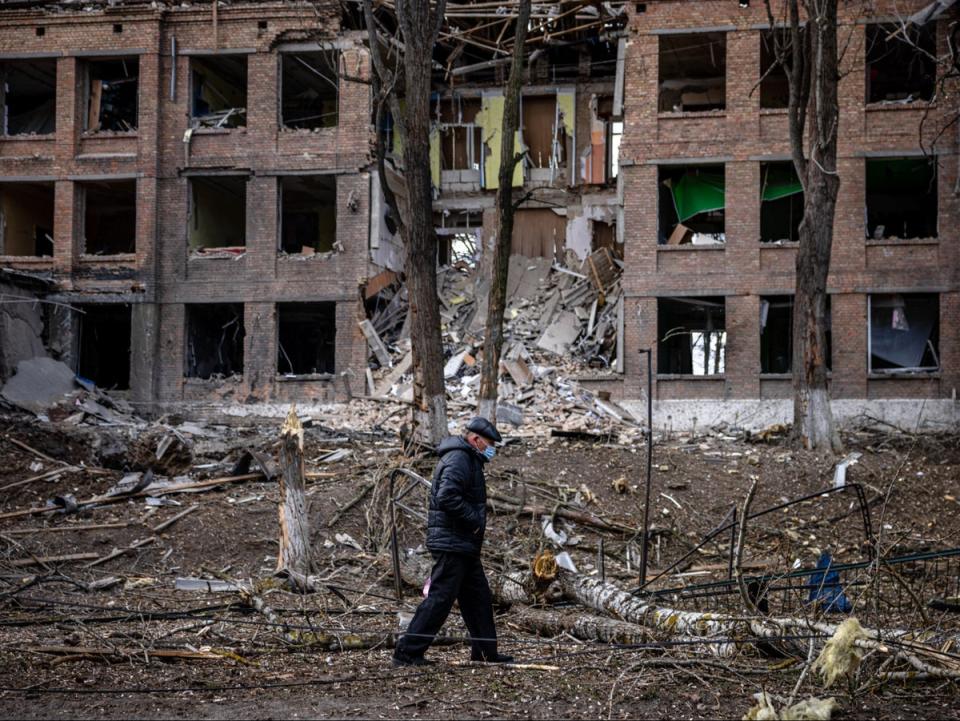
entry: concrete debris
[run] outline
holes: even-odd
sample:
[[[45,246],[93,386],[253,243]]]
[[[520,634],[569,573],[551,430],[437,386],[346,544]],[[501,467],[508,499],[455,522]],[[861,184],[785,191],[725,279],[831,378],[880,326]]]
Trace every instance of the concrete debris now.
[[[38,414],[42,413],[76,388],[74,371],[61,362],[47,357],[38,357],[20,361],[17,365],[17,372],[3,387],[0,393],[5,400],[25,410]]]
[[[641,437],[638,421],[604,392],[594,393],[583,387],[583,381],[617,379],[619,354],[622,344],[620,265],[602,248],[571,268],[548,258],[511,257],[509,269],[497,417],[514,427],[514,435],[547,436],[553,431],[590,440],[633,442]],[[477,410],[488,289],[477,276],[475,269],[462,262],[438,270],[438,290],[446,354],[444,374],[447,385],[452,428]],[[371,352],[372,397],[379,401],[412,402],[412,364],[406,317],[405,289],[393,275],[368,304],[369,323],[391,355],[392,368],[375,351]]]

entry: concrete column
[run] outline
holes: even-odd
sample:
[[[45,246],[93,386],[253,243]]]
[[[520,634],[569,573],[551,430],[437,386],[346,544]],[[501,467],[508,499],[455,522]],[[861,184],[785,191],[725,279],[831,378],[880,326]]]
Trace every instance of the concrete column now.
[[[152,345],[157,349],[151,361],[156,367],[154,371],[156,375],[156,400],[163,402],[174,402],[182,400],[183,387],[185,339],[185,306],[181,303],[165,303],[156,305],[155,317],[159,320],[154,325],[159,336]],[[145,353],[150,346],[145,341],[141,343]],[[142,321],[149,320],[149,313],[140,316]]]
[[[158,361],[158,342],[160,337],[158,325],[159,319],[158,305],[152,303],[136,303],[131,306],[131,356],[130,387],[132,400],[137,403],[148,403],[153,401],[155,376],[161,365]],[[176,355],[170,356],[171,366],[175,363]],[[182,352],[180,356],[182,363]]]

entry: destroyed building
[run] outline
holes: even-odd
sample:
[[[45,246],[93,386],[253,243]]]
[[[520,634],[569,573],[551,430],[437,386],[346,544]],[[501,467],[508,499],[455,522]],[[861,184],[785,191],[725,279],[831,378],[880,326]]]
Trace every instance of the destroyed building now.
[[[146,404],[344,399],[358,394],[410,397],[402,246],[369,149],[379,134],[387,147],[386,180],[396,195],[404,195],[401,143],[388,113],[377,125],[371,111],[367,41],[357,3],[151,3],[128,0],[118,3],[23,2],[1,9],[0,248],[5,286],[52,301],[24,327],[41,328],[20,356],[42,349],[108,389],[128,387],[131,399]],[[517,198],[503,374],[506,403],[529,407],[540,402],[531,387],[562,365],[561,400],[569,383],[635,411],[645,396],[649,350],[656,423],[676,427],[725,421],[755,427],[790,419],[794,273],[804,193],[791,164],[786,112],[787,84],[774,49],[785,28],[771,29],[764,3],[738,0],[536,4],[531,21],[516,148],[524,154],[513,178]],[[867,412],[898,422],[915,418],[918,398],[926,417],[956,423],[955,393],[960,381],[960,253],[957,235],[955,94],[942,94],[933,57],[946,53],[954,3],[917,2],[841,7],[844,71],[840,89],[840,184],[829,286],[830,388],[841,418]],[[514,5],[450,4],[435,52],[430,156],[450,397],[474,403],[485,310],[484,268],[494,242],[501,127]],[[9,375],[18,353],[5,350],[3,372]],[[391,5],[375,9],[387,29]]]
[[[127,0],[123,2],[16,2],[0,7],[0,248],[4,305],[0,379],[7,380],[22,359],[46,354],[62,361],[77,374],[148,409],[214,401],[319,401],[348,397],[350,378],[364,379],[366,345],[357,325],[363,314],[358,289],[368,275],[369,93],[367,52],[357,31],[343,29],[337,3],[156,3]],[[42,304],[18,302],[40,297]]]

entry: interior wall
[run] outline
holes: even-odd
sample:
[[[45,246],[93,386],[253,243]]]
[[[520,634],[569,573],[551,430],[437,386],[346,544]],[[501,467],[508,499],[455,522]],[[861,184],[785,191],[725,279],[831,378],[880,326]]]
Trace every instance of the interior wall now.
[[[90,255],[109,255],[135,252],[136,238],[136,180],[98,183],[87,183],[83,187],[84,223],[84,253]]]
[[[54,194],[52,185],[21,184],[0,184],[0,254],[17,256],[52,255],[52,244],[48,241],[41,244],[37,241],[38,230],[53,236]]]
[[[529,257],[563,258],[566,239],[567,219],[565,215],[560,215],[550,209],[520,209],[515,212],[511,254]]]
[[[246,212],[246,178],[219,177],[215,179],[192,178],[189,182],[191,197],[191,212],[189,220],[189,249],[245,246]]]

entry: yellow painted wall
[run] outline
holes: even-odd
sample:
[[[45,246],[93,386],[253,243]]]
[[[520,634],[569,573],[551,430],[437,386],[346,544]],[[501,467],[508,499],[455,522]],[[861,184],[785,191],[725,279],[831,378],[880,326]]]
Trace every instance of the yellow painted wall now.
[[[485,95],[482,100],[482,106],[475,122],[481,126],[483,143],[485,149],[484,168],[484,187],[488,189],[495,189],[499,187],[499,171],[500,167],[503,112],[505,102],[503,95]],[[513,178],[513,187],[523,186],[524,175],[522,162],[515,166]],[[520,152],[524,146],[521,135],[518,130],[515,140],[515,152]]]

